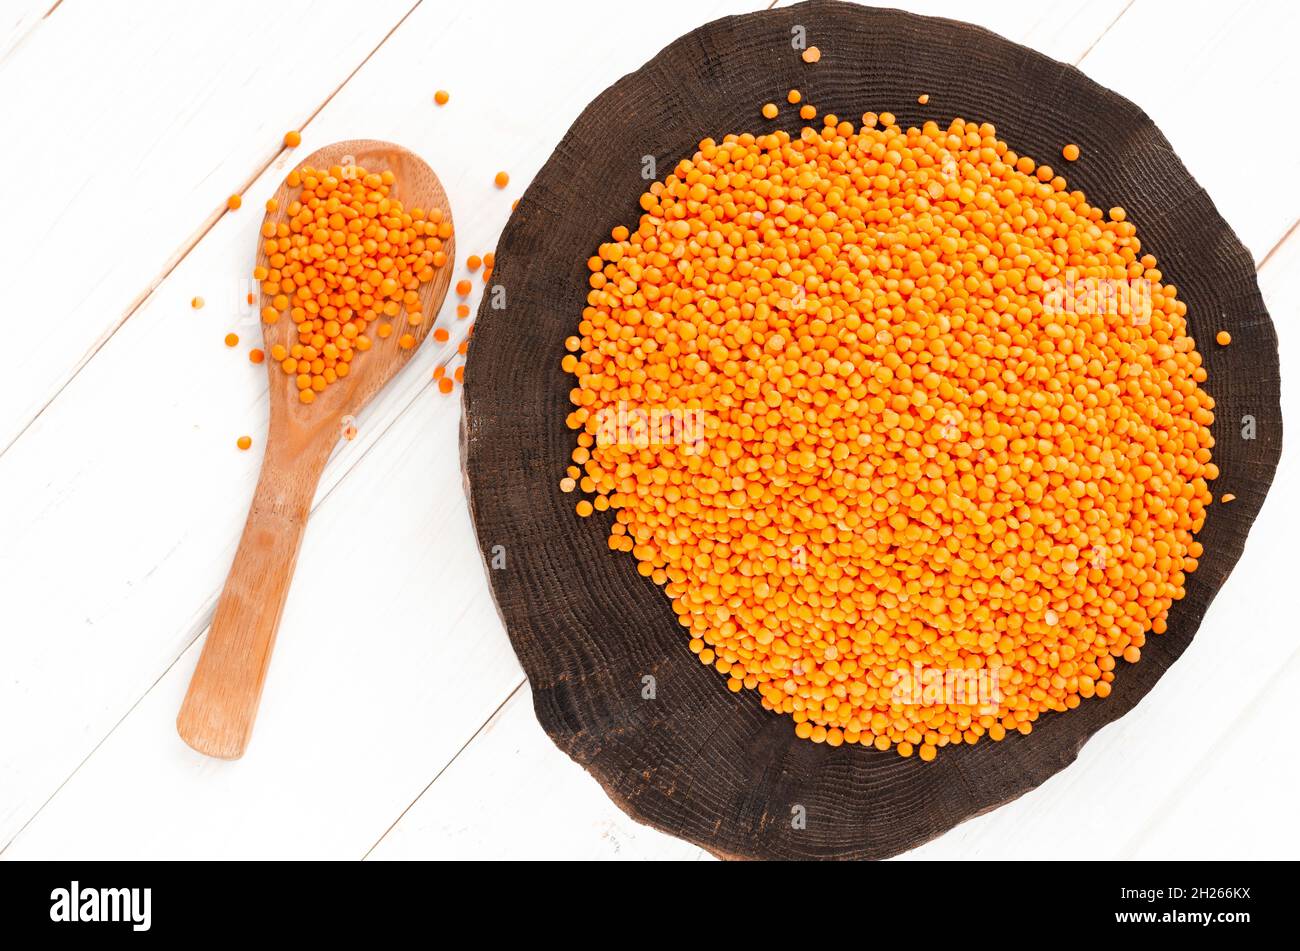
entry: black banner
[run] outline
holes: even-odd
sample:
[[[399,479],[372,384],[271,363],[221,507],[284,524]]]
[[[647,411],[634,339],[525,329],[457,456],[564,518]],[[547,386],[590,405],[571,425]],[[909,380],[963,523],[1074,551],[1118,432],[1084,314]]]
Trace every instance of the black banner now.
[[[977,937],[1040,924],[1077,936],[1130,932],[1145,937],[1239,939],[1265,926],[1275,933],[1291,914],[1285,907],[1296,872],[1291,863],[937,863],[904,861],[815,870],[750,865],[730,870],[701,864],[647,876],[644,869],[570,867],[560,876],[522,868],[516,881],[509,870],[467,862],[454,869],[430,867],[429,863],[277,863],[273,862],[109,863],[0,863],[0,912],[6,925],[25,932],[146,940],[151,936],[246,937],[376,936],[395,928],[427,927],[436,922],[462,927],[497,907],[509,917],[541,901],[554,901],[545,928],[558,927],[557,914],[574,915],[572,926],[590,928],[591,918],[609,914],[612,924],[655,926],[655,919],[694,920],[711,904],[691,886],[743,888],[751,916],[758,909],[775,923],[792,913],[804,918],[814,910],[825,923],[854,920],[861,908],[864,924],[883,914],[900,927],[922,926],[926,935]],[[810,883],[823,874],[834,876],[824,889]]]

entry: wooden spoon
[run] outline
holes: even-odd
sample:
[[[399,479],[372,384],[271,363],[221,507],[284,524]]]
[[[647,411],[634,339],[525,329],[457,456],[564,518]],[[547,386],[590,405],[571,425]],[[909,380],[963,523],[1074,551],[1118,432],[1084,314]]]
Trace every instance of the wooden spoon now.
[[[435,321],[450,284],[455,257],[454,238],[443,244],[448,262],[419,290],[424,321],[417,327],[405,326],[404,318],[394,319],[394,332],[386,340],[371,332],[373,348],[356,356],[350,374],[327,387],[311,405],[300,403],[294,378],[268,356],[277,343],[288,349],[296,342],[296,326],[286,313],[276,323],[263,325],[270,389],[270,422],[262,468],[242,537],[176,726],[183,740],[197,751],[227,760],[241,757],[250,738],[276,634],[312,502],[321,473],[350,416],[354,416],[406,364]],[[393,171],[396,179],[391,192],[406,208],[441,209],[446,221],[452,221],[449,201],[435,173],[418,156],[394,144],[369,139],[339,142],[318,150],[299,164],[322,168],[359,165],[369,172]],[[265,221],[278,224],[288,218],[287,210],[297,191],[284,182],[275,194],[277,210],[266,214]],[[400,350],[397,339],[405,332],[416,338],[416,348]],[[267,256],[259,241],[258,265],[267,266]],[[263,295],[263,307],[270,304],[269,295]]]

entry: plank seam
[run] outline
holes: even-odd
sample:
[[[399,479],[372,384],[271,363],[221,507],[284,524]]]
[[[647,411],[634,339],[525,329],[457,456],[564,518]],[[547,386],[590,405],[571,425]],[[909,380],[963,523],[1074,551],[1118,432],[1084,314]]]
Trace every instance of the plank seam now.
[[[527,677],[521,677],[520,681],[512,688],[508,694],[461,746],[437,772],[421,791],[400,813],[389,825],[385,831],[362,856],[361,860],[365,861],[428,791],[458,759],[463,752],[484,732],[492,721],[519,692],[527,682]]]
[[[1073,66],[1078,67],[1086,57],[1090,54],[1134,4],[1137,0],[1130,0],[1125,6],[1078,58],[1074,61]]]

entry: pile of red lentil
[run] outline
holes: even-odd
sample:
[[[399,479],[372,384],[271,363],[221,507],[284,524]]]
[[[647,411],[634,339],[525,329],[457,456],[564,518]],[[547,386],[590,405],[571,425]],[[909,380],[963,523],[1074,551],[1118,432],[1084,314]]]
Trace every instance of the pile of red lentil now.
[[[1148,637],[1160,634],[1202,552],[1197,540],[1217,469],[1211,460],[1213,405],[1181,302],[1121,209],[1098,209],[1053,170],[1011,150],[990,125],[964,121],[902,129],[890,114],[867,114],[858,126],[830,114],[793,137],[782,130],[709,139],[641,197],[640,221],[616,228],[591,259],[587,304],[562,366],[575,377],[569,421],[579,441],[561,488],[584,493],[577,513],[613,510],[608,547],[631,554],[640,573],[664,588],[692,650],[736,691],[756,690],[766,708],[789,715],[798,736],[829,744],[858,743],[932,760],[941,747],[1031,731],[1039,716],[1110,694],[1119,662],[1137,663]],[[899,679],[917,670],[981,674],[996,684],[996,699],[899,694]],[[611,420],[657,415],[694,413],[704,421],[696,439],[637,438],[609,426]],[[1090,306],[1072,287],[1142,288],[1143,306]]]
[[[418,290],[448,263],[442,244],[452,237],[452,226],[440,209],[408,209],[389,193],[396,178],[390,170],[376,173],[355,165],[345,168],[336,165],[325,170],[305,166],[290,173],[288,185],[302,190],[287,208],[285,221],[264,223],[262,232],[267,265],[255,267],[254,276],[271,302],[263,309],[262,320],[273,324],[286,315],[296,324],[297,342],[288,347],[276,344],[270,354],[286,373],[295,376],[301,402],[309,403],[328,386],[349,374],[353,356],[372,347],[371,328],[382,339],[398,331],[398,347],[411,350],[416,340],[410,330],[425,321]]]

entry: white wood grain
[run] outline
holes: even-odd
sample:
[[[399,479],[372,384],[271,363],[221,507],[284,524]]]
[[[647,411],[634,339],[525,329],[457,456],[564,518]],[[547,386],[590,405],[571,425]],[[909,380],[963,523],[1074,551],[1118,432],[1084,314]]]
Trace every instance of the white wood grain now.
[[[250,186],[246,215],[224,216],[0,460],[0,603],[6,607],[0,666],[0,849],[30,820],[3,857],[340,856],[386,858],[440,856],[698,857],[699,851],[631,822],[539,730],[510,649],[491,606],[461,495],[454,437],[459,405],[430,392],[428,373],[441,354],[427,347],[362,420],[359,439],[342,447],[322,482],[250,755],[235,765],[204,760],[176,740],[172,724],[250,497],[258,455],[233,450],[236,434],[264,435],[264,377],[218,341],[236,317],[233,301],[251,259],[259,206],[284,172],[284,160]],[[1243,558],[1187,654],[1138,709],[1091,741],[1076,765],[1015,804],[964,825],[911,857],[1179,855],[1178,837],[1203,836],[1218,854],[1296,853],[1296,829],[1275,827],[1295,774],[1275,764],[1250,791],[1219,765],[1267,760],[1297,662],[1283,590],[1298,517],[1282,494],[1300,478],[1289,458]],[[745,3],[659,4],[653,19],[626,5],[605,7],[597,42],[578,7],[486,4],[418,8],[307,128],[301,154],[324,142],[355,135],[395,138],[428,158],[451,193],[463,254],[490,249],[514,198],[583,105],[613,79],[692,26]],[[1293,77],[1276,34],[1291,14],[1282,4],[1182,5],[1128,36],[1129,19],[1159,0],[1023,5],[934,1],[907,7],[978,22],[1082,67],[1144,106],[1167,133],[1256,106],[1234,77]],[[1207,179],[1224,170],[1263,182],[1296,155],[1234,154],[1185,134],[1175,145],[1259,258],[1296,203],[1284,193],[1260,211],[1229,181],[1230,208]],[[1282,338],[1284,366],[1300,357],[1286,317],[1299,307],[1300,245],[1293,237],[1270,260],[1260,276]],[[231,53],[255,97],[271,96],[263,66]],[[0,66],[0,93],[13,66],[53,30],[41,27]],[[1187,69],[1221,73],[1186,99]],[[1233,798],[1250,792],[1261,808],[1225,813]],[[451,105],[436,110],[427,99],[435,87],[452,91]],[[504,195],[489,184],[498,166],[514,177]],[[440,320],[454,331],[443,360],[463,333],[446,307]],[[197,187],[159,172],[159,191]],[[549,791],[543,801],[517,794],[525,786]],[[196,292],[210,299],[203,312],[187,308]],[[58,43],[86,42],[68,25]],[[475,731],[509,697],[489,729]],[[0,381],[0,434],[7,420]],[[185,121],[202,125],[203,105]]]
[[[609,799],[594,779],[550,742],[534,715],[530,690],[525,682],[368,857],[377,860],[521,860],[652,859],[691,860],[712,859],[707,852],[632,820]]]
[[[0,847],[14,835],[206,626],[230,561],[256,475],[259,452],[238,453],[232,441],[247,432],[260,447],[266,426],[264,371],[220,343],[239,315],[235,302],[252,261],[261,215],[225,215],[0,460],[0,602],[11,605],[13,627],[39,636],[1,639],[0,723],[25,722],[25,729],[0,731]],[[587,101],[620,74],[705,18],[748,7],[732,0],[703,4],[678,0],[659,9],[652,25],[633,7],[605,22],[623,44],[592,44],[582,31],[565,28],[552,8],[509,6],[511,30],[500,29],[506,6],[462,6],[452,13],[434,4],[423,4],[305,129],[300,156],[326,142],[358,136],[400,141],[430,161],[451,196],[461,256],[491,249],[516,197]],[[342,447],[326,471],[318,499],[340,483],[363,451],[428,387],[433,366],[451,356],[470,323],[455,320],[450,299],[439,319],[454,335],[445,346],[429,342],[359,420],[359,439]],[[289,599],[328,597],[337,580],[300,569]],[[258,208],[288,169],[286,156],[247,189],[248,208]],[[505,696],[484,682],[491,705],[453,724],[463,742]],[[304,545],[347,549],[354,543],[347,531],[335,538],[311,525]],[[431,482],[428,490],[463,500],[458,476]],[[494,55],[515,68],[499,72],[483,54],[478,37],[492,37]],[[546,76],[546,109],[520,107],[538,95],[537,76]],[[512,172],[512,185],[503,192],[491,184],[498,168]],[[452,103],[439,109],[430,99],[437,87],[451,91]],[[486,581],[477,573],[471,590],[488,605]],[[452,458],[458,452],[453,432],[437,448]],[[260,743],[274,714],[263,710],[255,743]],[[256,320],[245,317],[239,332],[250,339],[257,333]],[[448,671],[456,657],[456,641],[444,641]],[[196,313],[187,304],[196,293],[211,303]],[[459,407],[446,399],[440,411],[456,414]],[[482,284],[476,279],[472,302],[476,308]]]
[[[41,24],[42,20],[55,4],[54,0],[8,0],[0,9],[0,63]]]
[[[1124,845],[1124,858],[1178,860],[1210,859],[1295,860],[1298,846],[1294,818],[1296,791],[1300,786],[1300,758],[1292,755],[1287,734],[1295,719],[1295,698],[1300,695],[1300,653],[1261,687],[1258,697],[1231,726],[1184,781],[1163,802],[1149,824]]]
[[[1300,85],[1300,62],[1293,40],[1300,31],[1300,5],[1282,0],[1178,0],[1137,0],[1080,65],[1095,80],[1132,100],[1152,116],[1197,181],[1203,186],[1259,263],[1300,218],[1300,199],[1294,185],[1300,174],[1300,127],[1286,119],[1288,104]]]
[[[244,758],[234,763],[209,759],[182,744],[173,723],[201,645],[193,644],[6,852],[4,857],[85,858],[360,858],[519,682],[521,674],[490,600],[482,596],[482,566],[463,499],[449,488],[459,480],[457,404],[428,389],[415,400],[387,434],[319,505],[308,529],[295,585],[289,596],[253,742]]]
[[[0,452],[110,336],[176,258],[223,212],[225,202],[281,151],[283,133],[304,123],[412,6],[413,0],[376,0],[365,5],[365,16],[348,0],[317,4],[302,0],[271,4],[249,0],[212,4],[178,4],[160,0],[129,3],[65,3],[0,59],[0,128],[17,135],[1,160],[0,202],[7,226],[0,229],[0,282],[6,289],[6,311],[27,316],[23,346],[0,377]]]

